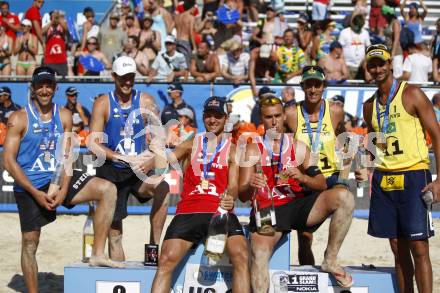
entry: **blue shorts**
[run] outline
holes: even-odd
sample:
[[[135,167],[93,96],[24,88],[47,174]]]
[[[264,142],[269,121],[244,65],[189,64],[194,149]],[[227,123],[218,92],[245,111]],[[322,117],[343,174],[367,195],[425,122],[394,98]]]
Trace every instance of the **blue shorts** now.
[[[372,183],[372,192],[370,206],[368,234],[375,237],[386,238],[401,238],[409,240],[417,240],[426,239],[434,235],[431,212],[428,209],[422,198],[422,194],[421,190],[432,180],[430,170],[419,170],[399,172],[384,172],[375,170],[373,174]]]

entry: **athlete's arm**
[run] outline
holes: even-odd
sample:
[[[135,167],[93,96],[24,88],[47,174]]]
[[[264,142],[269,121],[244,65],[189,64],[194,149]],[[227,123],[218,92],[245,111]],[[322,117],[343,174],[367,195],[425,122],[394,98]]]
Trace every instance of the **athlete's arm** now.
[[[294,141],[295,149],[295,158],[298,163],[298,167],[292,167],[282,172],[301,183],[311,189],[316,190],[323,190],[327,189],[326,179],[317,166],[315,165],[312,166],[310,162],[310,151],[306,144],[300,141],[296,140]]]
[[[227,186],[228,192],[225,197],[221,199],[220,205],[223,209],[228,210],[232,210],[234,207],[234,203],[237,197],[238,193],[238,181],[239,169],[235,159],[236,146],[232,143],[229,151],[228,166],[228,184]]]
[[[105,157],[107,160],[125,162],[123,159],[124,156],[111,150],[103,145],[104,139],[104,130],[105,124],[108,118],[108,114],[109,102],[108,95],[104,95],[97,98],[94,103],[92,112],[90,128],[90,133],[89,138],[87,144],[88,149],[93,153],[99,157]]]
[[[240,159],[239,177],[238,188],[238,196],[241,201],[245,202],[252,199],[252,195],[254,192],[256,186],[264,187],[265,185],[264,177],[255,173],[255,167],[253,163],[251,167],[250,161],[253,162],[256,158],[260,159],[261,155],[257,145],[258,144],[252,143],[246,145],[246,152],[244,155],[244,160]]]
[[[68,159],[72,157],[72,147],[74,142],[72,141],[73,137],[72,126],[72,115],[70,111],[65,108],[60,108],[60,116],[64,131],[64,140],[61,146],[63,148],[61,151],[62,157],[56,159],[64,159],[64,169],[63,170],[64,174],[62,182],[60,186],[60,190],[50,195],[53,200],[51,205],[52,209],[56,209],[57,206],[61,205],[66,197],[72,174],[72,161]]]
[[[27,127],[27,119],[25,110],[20,110],[11,114],[7,124],[8,128],[5,141],[3,145],[4,149],[3,158],[4,156],[4,167],[14,179],[17,184],[27,191],[34,197],[38,204],[48,210],[50,210],[52,201],[45,193],[35,188],[25,174],[23,170],[17,162],[16,160],[20,145],[20,142],[23,137]]]
[[[404,90],[402,100],[405,110],[409,113],[418,117],[423,127],[428,133],[431,138],[436,161],[436,166],[437,170],[440,170],[440,129],[436,119],[432,104],[422,90],[417,87],[408,85]],[[440,202],[440,180],[438,177],[435,181],[429,184],[424,190],[431,189],[434,195],[434,202]],[[408,108],[404,105],[409,105]]]

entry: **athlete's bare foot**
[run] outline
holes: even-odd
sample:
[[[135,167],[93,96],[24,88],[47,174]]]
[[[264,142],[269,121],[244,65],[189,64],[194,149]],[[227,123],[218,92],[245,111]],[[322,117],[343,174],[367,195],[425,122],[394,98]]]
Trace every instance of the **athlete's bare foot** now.
[[[104,256],[100,257],[95,256],[91,256],[89,260],[89,265],[92,266],[108,267],[117,268],[123,268],[126,266],[121,262],[116,262]]]
[[[321,266],[321,270],[330,274],[334,277],[338,285],[339,286],[343,288],[349,288],[354,284],[353,279],[351,275],[347,272],[340,266],[335,264],[336,265],[330,265],[324,261]]]

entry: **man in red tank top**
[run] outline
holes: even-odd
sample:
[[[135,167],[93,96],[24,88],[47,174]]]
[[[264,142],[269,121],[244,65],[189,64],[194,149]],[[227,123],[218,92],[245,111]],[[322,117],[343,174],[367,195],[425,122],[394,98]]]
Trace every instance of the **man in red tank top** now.
[[[45,49],[44,54],[44,64],[49,67],[53,69],[58,75],[64,76],[68,75],[66,43],[67,24],[58,11],[52,11],[50,14],[51,21],[43,29],[43,35],[45,35],[46,39]]]
[[[211,97],[204,103],[203,117],[206,133],[198,134],[195,138],[188,140],[175,148],[174,155],[178,161],[189,161],[184,172],[183,189],[180,200],[177,206],[176,215],[168,227],[163,243],[157,271],[152,286],[152,292],[157,293],[161,292],[166,293],[170,292],[172,276],[174,270],[192,246],[201,242],[206,238],[211,217],[215,213],[219,206],[229,211],[228,222],[228,236],[225,249],[230,258],[233,268],[232,292],[250,292],[250,281],[248,263],[248,246],[237,216],[233,213],[234,201],[237,197],[238,189],[238,165],[235,161],[235,147],[231,142],[230,134],[224,133],[224,127],[228,116],[225,99],[217,97]],[[223,199],[220,198],[227,188],[227,193]]]
[[[314,231],[325,221],[328,216],[332,215],[329,232],[329,238],[321,269],[333,275],[340,286],[349,288],[353,283],[352,278],[342,267],[337,264],[337,255],[350,226],[354,204],[353,196],[343,188],[325,190],[327,186],[325,178],[317,166],[311,166],[309,150],[305,144],[284,133],[284,112],[281,100],[275,97],[269,97],[259,101],[259,108],[261,120],[266,130],[263,138],[257,139],[257,143],[247,144],[245,158],[251,167],[240,167],[239,194],[242,201],[251,200],[254,190],[267,185],[272,191],[274,202],[276,223],[274,236],[260,235],[257,231],[254,212],[251,213],[249,228],[251,233],[252,255],[258,257],[253,257],[251,261],[251,281],[253,292],[267,292],[269,287],[269,277],[268,264],[274,248],[284,233],[289,233],[292,229],[306,231]],[[263,174],[257,174],[251,160],[256,157],[261,159]],[[269,137],[274,137],[271,144]]]

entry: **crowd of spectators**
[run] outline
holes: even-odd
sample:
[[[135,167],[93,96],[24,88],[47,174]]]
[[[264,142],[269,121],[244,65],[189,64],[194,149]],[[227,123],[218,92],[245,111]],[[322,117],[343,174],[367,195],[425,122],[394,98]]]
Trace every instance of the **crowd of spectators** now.
[[[440,81],[438,58],[440,54],[440,41],[437,36],[440,31],[440,19],[437,23],[437,32],[430,43],[423,40],[424,20],[428,11],[424,0],[420,0],[409,3],[405,0],[372,0],[369,5],[366,0],[352,0],[354,10],[341,21],[339,17],[333,17],[336,12],[331,9],[332,0],[315,0],[306,12],[287,11],[284,1],[203,0],[168,1],[142,0],[142,6],[134,6],[138,1],[121,0],[101,24],[96,23],[94,8],[86,7],[83,11],[83,21],[80,25],[80,36],[76,38],[71,26],[67,25],[65,12],[58,10],[50,11],[50,21],[43,24],[40,10],[44,4],[44,0],[34,0],[31,7],[25,12],[21,20],[11,12],[7,1],[0,2],[0,75],[30,75],[37,64],[50,65],[60,76],[108,76],[111,63],[116,56],[127,55],[133,57],[138,65],[138,76],[144,76],[150,81],[195,80],[201,82],[210,82],[218,79],[237,84],[250,82],[255,96],[257,83],[297,83],[303,66],[317,63],[324,68],[328,81],[335,84],[355,79],[371,82],[363,63],[365,48],[372,43],[385,43],[392,51],[395,78],[417,82]],[[295,14],[296,24],[287,22],[286,13]]]

